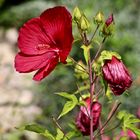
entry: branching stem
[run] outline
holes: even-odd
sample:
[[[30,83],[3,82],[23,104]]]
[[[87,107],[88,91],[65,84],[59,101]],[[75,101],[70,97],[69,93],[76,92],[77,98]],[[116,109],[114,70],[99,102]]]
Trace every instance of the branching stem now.
[[[52,115],[52,119],[57,128],[61,130],[61,131],[64,135],[64,137],[65,137],[69,140],[70,140],[66,135],[66,134],[63,130],[62,128],[54,117]]]
[[[97,52],[94,58],[91,63],[93,66],[93,64],[99,55],[103,46],[104,43],[106,39],[106,37],[104,37],[100,46],[99,47]]]

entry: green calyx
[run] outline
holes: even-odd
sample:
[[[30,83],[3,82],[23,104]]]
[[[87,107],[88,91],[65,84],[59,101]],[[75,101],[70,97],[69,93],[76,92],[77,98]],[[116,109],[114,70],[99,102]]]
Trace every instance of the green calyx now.
[[[104,16],[103,12],[99,11],[94,18],[94,20],[95,24],[99,24],[98,25],[103,23],[105,19],[104,20]]]
[[[115,24],[113,23],[111,23],[108,27],[105,23],[103,26],[102,31],[101,29],[102,36],[107,36],[105,37],[113,35],[115,31]]]
[[[77,24],[79,22],[82,15],[80,9],[77,7],[75,7],[73,13],[73,19]]]
[[[101,71],[101,68],[104,64],[106,59],[107,60],[111,60],[112,58],[112,56],[114,56],[120,60],[121,60],[121,56],[117,53],[112,51],[108,51],[104,50],[104,52],[103,50],[100,56],[97,60],[97,62],[96,60],[94,64],[93,65],[94,71],[98,74],[100,75]]]

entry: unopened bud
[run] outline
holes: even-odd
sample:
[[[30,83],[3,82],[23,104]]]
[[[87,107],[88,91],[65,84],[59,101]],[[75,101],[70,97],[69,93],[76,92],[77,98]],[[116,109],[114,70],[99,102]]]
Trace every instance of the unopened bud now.
[[[111,36],[113,34],[115,26],[114,28],[114,20],[113,15],[112,13],[106,21],[104,25],[102,30],[102,34],[105,36]]]
[[[82,16],[80,22],[80,26],[83,31],[85,31],[89,29],[90,25],[87,18],[83,15]]]
[[[111,25],[114,21],[113,14],[111,14],[108,18],[105,23],[107,27]]]
[[[77,7],[75,7],[73,13],[73,17],[74,21],[79,22],[81,17],[82,16],[79,8]]]
[[[102,24],[104,21],[104,16],[103,12],[101,12],[99,11],[94,18],[94,22],[97,24]]]

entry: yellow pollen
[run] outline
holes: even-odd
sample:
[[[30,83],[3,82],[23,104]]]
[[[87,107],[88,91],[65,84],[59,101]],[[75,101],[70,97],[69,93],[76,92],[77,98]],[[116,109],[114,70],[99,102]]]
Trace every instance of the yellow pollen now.
[[[50,45],[44,44],[38,44],[38,46],[36,47],[38,50],[42,50],[50,48]]]

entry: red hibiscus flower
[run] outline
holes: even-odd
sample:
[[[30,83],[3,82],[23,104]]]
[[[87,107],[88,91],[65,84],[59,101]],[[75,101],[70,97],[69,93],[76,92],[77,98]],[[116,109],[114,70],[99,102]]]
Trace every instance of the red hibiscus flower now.
[[[90,98],[86,98],[85,100],[86,104],[86,108],[82,106],[80,109],[80,111],[77,116],[76,119],[76,126],[80,132],[84,135],[90,135],[90,116],[89,118],[90,112]],[[99,119],[101,111],[101,104],[97,102],[93,102],[92,104],[92,108],[93,124],[93,131],[95,131],[98,127],[99,123]]]
[[[127,89],[131,86],[132,82],[131,76],[130,75],[127,69],[121,60],[117,59],[114,55],[111,60],[106,60],[104,65],[102,69],[104,78],[110,86],[111,89],[115,95],[120,95]]]
[[[25,73],[31,72],[37,70],[38,70],[34,76],[33,79],[37,81],[41,80],[45,77],[55,68],[59,61],[63,63],[66,63],[66,59],[71,49],[72,45],[73,38],[72,33],[72,19],[71,15],[67,10],[65,7],[60,6],[48,9],[41,14],[40,17],[34,18],[25,23],[19,32],[18,45],[20,52],[16,55],[15,60],[15,67],[18,72]]]

